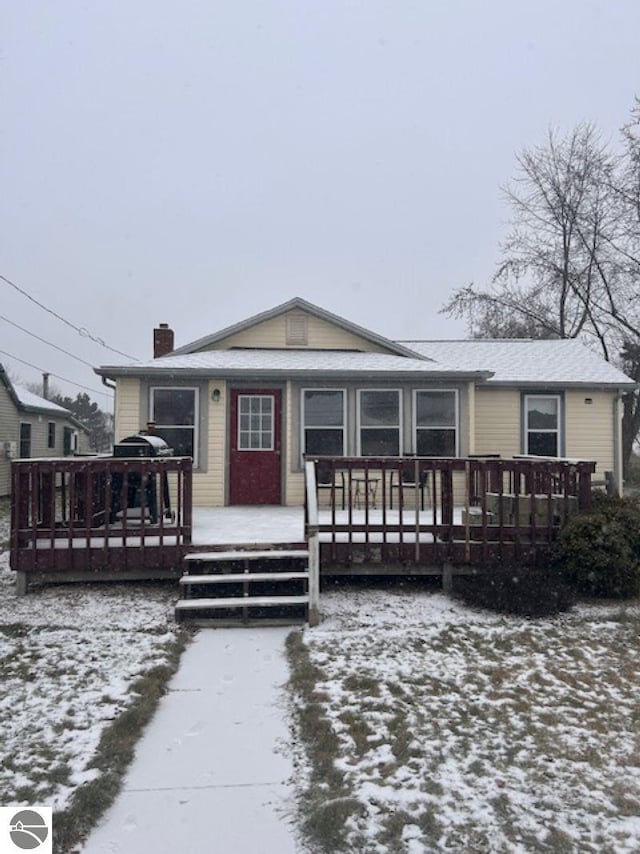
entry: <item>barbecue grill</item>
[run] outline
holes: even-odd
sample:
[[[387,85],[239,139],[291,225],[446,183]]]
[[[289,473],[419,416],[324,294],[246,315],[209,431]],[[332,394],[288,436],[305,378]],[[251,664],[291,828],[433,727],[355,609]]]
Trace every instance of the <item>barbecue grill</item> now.
[[[142,521],[148,515],[150,521],[154,524],[158,521],[159,494],[158,489],[161,484],[162,491],[164,516],[168,519],[172,519],[169,488],[166,472],[142,474],[134,471],[125,473],[115,472],[112,478],[112,494],[111,511],[112,521],[121,520],[126,516],[127,523]],[[113,454],[114,458],[165,458],[173,455],[173,451],[161,437],[150,433],[140,433],[126,437],[114,445]],[[126,476],[126,495],[123,496],[123,480]],[[127,506],[122,506],[124,496]]]

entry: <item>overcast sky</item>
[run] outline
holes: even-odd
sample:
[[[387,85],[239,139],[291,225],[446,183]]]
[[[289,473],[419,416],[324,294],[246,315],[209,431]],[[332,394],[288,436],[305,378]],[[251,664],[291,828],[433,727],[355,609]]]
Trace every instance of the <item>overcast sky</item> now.
[[[541,142],[550,126],[565,130],[583,120],[595,122],[613,142],[640,89],[640,2],[636,0],[341,0],[172,0],[0,0],[0,272],[67,320],[134,358],[150,357],[153,325],[169,321],[181,345],[298,295],[391,338],[464,337],[464,326],[437,313],[454,289],[469,282],[486,283],[494,270],[508,215],[499,190],[514,172],[515,152]],[[0,320],[0,362],[25,381],[36,381],[40,373],[7,356],[5,352],[99,391],[101,382],[80,359],[95,365],[127,361],[70,329],[0,280],[0,314],[74,354],[74,360]],[[81,389],[54,378],[55,386],[73,397]]]

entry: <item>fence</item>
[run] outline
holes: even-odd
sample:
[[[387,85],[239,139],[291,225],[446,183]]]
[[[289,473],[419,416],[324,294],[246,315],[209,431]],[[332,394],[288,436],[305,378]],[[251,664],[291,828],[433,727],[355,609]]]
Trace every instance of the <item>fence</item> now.
[[[485,564],[499,558],[535,558],[555,537],[570,515],[591,506],[591,478],[596,466],[593,462],[534,458],[363,458],[323,457],[314,459],[319,507],[320,566],[354,566],[358,564]]]
[[[191,542],[192,514],[192,463],[191,458],[133,459],[90,457],[12,462],[11,568],[19,572],[34,573],[127,573],[177,570],[185,546]]]

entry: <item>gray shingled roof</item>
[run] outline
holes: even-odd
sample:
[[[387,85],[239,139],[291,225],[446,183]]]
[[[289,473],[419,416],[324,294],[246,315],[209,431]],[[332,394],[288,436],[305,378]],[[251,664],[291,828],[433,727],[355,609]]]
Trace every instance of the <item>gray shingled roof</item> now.
[[[597,386],[632,386],[637,385],[618,369],[577,339],[547,340],[513,339],[492,339],[488,340],[445,341],[407,341],[401,342],[424,356],[458,366],[461,370],[482,369],[492,372],[493,376],[487,381],[491,384],[569,385],[582,384]]]
[[[98,372],[107,376],[141,375],[145,373],[216,374],[220,375],[239,374],[261,375],[332,374],[418,374],[448,377],[458,374],[471,377],[482,378],[487,374],[475,366],[466,370],[451,366],[441,361],[436,362],[390,354],[344,351],[311,350],[232,349],[204,351],[188,354],[170,355],[149,361],[121,366],[102,366]]]

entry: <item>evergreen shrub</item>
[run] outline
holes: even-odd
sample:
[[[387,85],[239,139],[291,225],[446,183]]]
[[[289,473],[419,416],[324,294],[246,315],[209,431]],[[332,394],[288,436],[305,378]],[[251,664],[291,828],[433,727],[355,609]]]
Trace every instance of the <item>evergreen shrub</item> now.
[[[593,496],[593,504],[590,511],[574,517],[564,526],[554,546],[554,559],[556,564],[564,573],[566,580],[573,585],[579,593],[589,596],[611,598],[630,598],[640,595],[640,504],[637,499],[613,497],[597,492]]]
[[[575,597],[574,591],[564,580],[562,574],[555,567],[548,565],[546,567],[497,562],[484,569],[476,576],[459,576],[454,579],[454,594],[468,604],[498,612],[531,617],[551,616],[569,610],[574,603]]]

